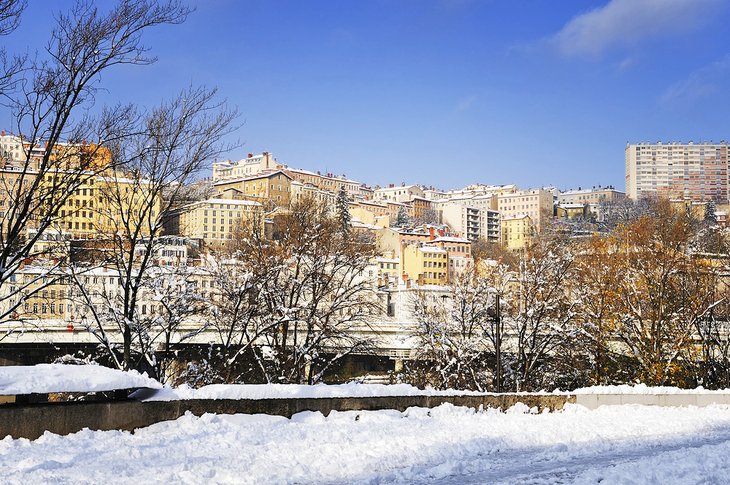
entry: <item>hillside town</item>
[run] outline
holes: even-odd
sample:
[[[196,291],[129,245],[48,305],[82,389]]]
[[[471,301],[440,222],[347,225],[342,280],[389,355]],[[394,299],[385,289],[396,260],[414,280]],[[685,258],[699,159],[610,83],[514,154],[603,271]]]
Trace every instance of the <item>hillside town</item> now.
[[[0,1],[0,483],[413,484],[726,483],[730,457],[730,155],[726,120],[729,24],[730,0],[604,0],[511,2],[432,0],[413,2],[116,0]]]
[[[643,225],[689,224],[664,242],[680,251],[671,267],[713,275],[707,291],[724,291],[724,228],[727,222],[727,143],[627,144],[625,151],[628,196],[610,185],[568,190],[480,184],[449,190],[406,182],[379,187],[336,174],[290,167],[268,152],[212,163],[212,177],[201,177],[205,166],[127,168],[113,159],[123,149],[85,143],[34,143],[2,131],[2,158],[4,269],[2,284],[3,358],[30,362],[62,357],[99,359],[116,367],[144,369],[158,378],[181,382],[219,382],[260,381],[313,382],[365,376],[378,382],[401,379],[447,388],[456,385],[479,390],[609,382],[618,377],[603,367],[634,354],[637,375],[660,382],[690,379],[687,370],[674,373],[678,351],[713,335],[724,342],[727,334],[695,329],[711,307],[720,321],[725,317],[716,301],[677,306],[676,311],[694,313],[676,320],[678,336],[646,336],[634,327],[621,328],[611,311],[629,318],[634,304],[601,301],[605,308],[593,308],[605,290],[590,285],[607,284],[617,268],[590,268],[610,256],[615,244],[645,245],[624,232]],[[564,345],[575,346],[575,330],[588,334],[581,376],[566,377],[564,367],[545,377]],[[476,369],[467,360],[490,354],[498,361],[477,370],[480,376],[465,377]],[[658,337],[670,354],[647,355]],[[228,364],[216,370],[202,369],[217,359]],[[242,370],[257,361],[262,373]],[[468,319],[455,313],[455,306],[472,313]],[[672,318],[668,308],[655,319]],[[677,292],[687,291],[685,281],[679,281]],[[463,370],[447,369],[455,360]],[[666,264],[650,257],[646,264]],[[26,252],[12,250],[21,243]]]

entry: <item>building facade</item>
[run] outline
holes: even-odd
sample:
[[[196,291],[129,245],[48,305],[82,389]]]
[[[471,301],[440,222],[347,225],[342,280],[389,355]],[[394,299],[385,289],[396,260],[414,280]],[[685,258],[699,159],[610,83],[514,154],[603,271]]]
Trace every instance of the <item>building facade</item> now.
[[[728,202],[728,142],[722,141],[718,143],[707,142],[701,143],[650,143],[628,144],[625,149],[625,167],[626,195],[633,200],[658,197],[667,198],[682,198],[695,201],[713,201],[724,203]]]

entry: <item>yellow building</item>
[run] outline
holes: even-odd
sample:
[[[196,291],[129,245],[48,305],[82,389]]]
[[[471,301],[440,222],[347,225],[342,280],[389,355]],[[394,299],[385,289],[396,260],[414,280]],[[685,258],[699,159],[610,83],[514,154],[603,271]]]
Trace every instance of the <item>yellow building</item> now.
[[[520,249],[525,247],[531,239],[533,228],[531,218],[525,214],[502,218],[502,245],[509,249]]]
[[[262,210],[262,206],[258,201],[212,198],[207,200],[192,203],[183,207],[178,211],[180,235],[195,239],[203,240],[204,245],[216,248],[220,248],[224,246],[232,239],[234,234],[240,228],[240,224],[249,220]]]
[[[243,178],[222,180],[214,183],[214,187],[219,193],[231,188],[239,190],[243,197],[263,203],[270,201],[277,206],[282,207],[288,207],[291,202],[291,184],[292,178],[281,170]]]
[[[562,203],[557,206],[556,211],[556,217],[564,219],[579,219],[586,218],[589,214],[588,205],[580,203]]]
[[[160,215],[162,208],[162,201],[159,195],[152,195],[149,181],[142,179],[129,178],[125,174],[117,172],[112,174],[97,175],[89,178],[70,195],[59,212],[59,229],[70,235],[72,239],[90,239],[120,232],[127,225],[131,227],[138,226],[142,229],[138,235],[145,236],[149,235],[149,227]],[[135,214],[141,214],[148,219],[146,222],[133,219]],[[51,175],[47,175],[48,183],[53,183]]]
[[[403,270],[404,278],[415,282],[419,285],[444,285],[448,283],[448,253],[443,249],[431,246],[421,246],[414,244],[406,246],[403,250],[401,259]]]

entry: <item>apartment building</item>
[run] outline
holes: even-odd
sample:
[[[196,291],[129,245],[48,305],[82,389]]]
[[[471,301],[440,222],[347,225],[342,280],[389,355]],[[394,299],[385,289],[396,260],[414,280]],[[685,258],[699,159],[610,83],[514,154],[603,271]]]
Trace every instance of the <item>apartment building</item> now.
[[[220,180],[213,184],[215,190],[221,193],[231,189],[235,189],[245,198],[263,203],[269,201],[277,206],[284,207],[289,207],[291,200],[291,185],[292,179],[288,174],[278,169],[277,171],[265,173],[249,177]]]
[[[274,171],[281,167],[280,165],[270,152],[264,152],[256,156],[250,152],[246,158],[236,161],[227,160],[220,162],[214,162],[212,166],[213,178],[213,182],[228,179],[236,179],[249,177],[260,174],[265,171]]]
[[[329,206],[334,207],[337,196],[334,192],[323,190],[309,183],[302,183],[296,180],[291,180],[291,202],[299,202],[306,199],[319,201]]]
[[[509,249],[521,249],[527,246],[531,240],[534,229],[534,225],[530,217],[526,214],[519,214],[521,215],[503,217],[501,226],[502,234],[502,245]]]
[[[7,133],[3,129],[0,133],[0,167],[4,166],[7,164],[11,164],[23,161],[26,158],[21,137]]]
[[[603,187],[599,186],[588,189],[569,190],[558,193],[557,198],[558,204],[580,204],[597,205],[608,202],[615,202],[626,198],[626,193],[616,190],[613,186]]]
[[[354,200],[358,200],[362,199],[367,200],[373,198],[373,190],[362,183],[347,178],[345,175],[337,176],[332,173],[326,173],[324,174],[301,169],[296,169],[285,166],[282,169],[295,181],[313,186],[321,190],[330,192],[335,194],[343,187],[350,198]]]
[[[442,236],[433,240],[429,245],[445,250],[448,258],[448,282],[453,281],[455,277],[465,272],[473,263],[473,259],[471,253],[471,247],[472,243],[467,239],[450,236]]]
[[[481,196],[471,199],[454,199],[442,201],[437,204],[439,215],[439,221],[444,224],[448,224],[454,233],[472,241],[480,239],[500,243],[500,213],[490,208],[492,199],[496,203],[496,196]]]
[[[553,195],[551,191],[540,189],[531,189],[509,193],[505,193],[497,196],[497,210],[501,213],[502,221],[514,219],[519,216],[522,220],[526,220],[522,216],[526,215],[534,226],[536,232],[540,232],[552,218],[553,212]]]
[[[728,142],[722,141],[718,143],[709,142],[697,143],[649,143],[627,144],[625,151],[625,167],[626,195],[633,200],[650,197],[682,198],[695,201],[707,201],[711,200],[721,203],[726,203],[729,197],[728,172]]]
[[[372,278],[377,278],[377,286],[382,287],[393,287],[398,285],[400,281],[400,277],[401,273],[400,268],[400,259],[397,257],[391,257],[379,256],[374,259],[375,273]]]
[[[241,224],[253,218],[263,208],[259,202],[247,200],[212,198],[204,201],[194,202],[179,209],[176,214],[179,219],[179,232],[181,236],[201,240],[205,246],[215,248],[222,248],[231,240]]]
[[[433,246],[424,246],[412,244],[405,247],[402,252],[402,263],[404,278],[415,282],[419,285],[444,285],[448,283],[448,254],[446,250]]]

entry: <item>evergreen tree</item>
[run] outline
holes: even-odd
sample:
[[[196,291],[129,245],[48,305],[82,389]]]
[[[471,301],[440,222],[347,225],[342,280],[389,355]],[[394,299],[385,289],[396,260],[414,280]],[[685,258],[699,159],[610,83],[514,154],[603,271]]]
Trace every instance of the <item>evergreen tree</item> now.
[[[409,226],[409,218],[405,206],[400,206],[397,215],[396,220],[394,224],[395,227],[403,228]]]
[[[715,202],[711,200],[706,203],[705,207],[704,218],[705,223],[712,225],[717,224],[717,219],[715,209]]]
[[[337,214],[340,222],[341,229],[344,234],[348,234],[351,227],[351,215],[349,209],[349,200],[344,185],[340,187],[336,201]]]

